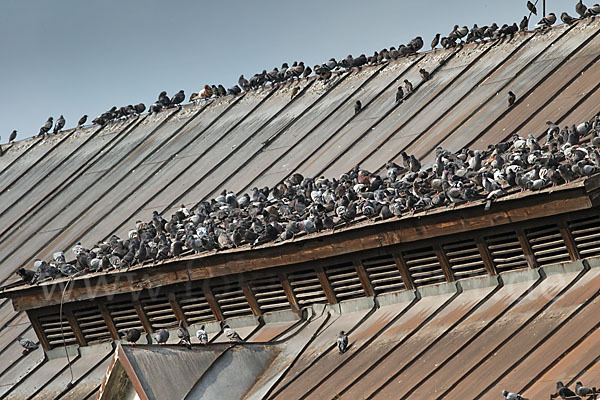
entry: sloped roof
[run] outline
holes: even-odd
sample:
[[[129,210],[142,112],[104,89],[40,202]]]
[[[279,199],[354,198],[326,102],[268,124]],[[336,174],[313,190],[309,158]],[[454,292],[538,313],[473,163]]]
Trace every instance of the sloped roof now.
[[[437,145],[455,151],[466,146],[481,148],[504,139],[514,132],[531,133],[541,138],[544,134],[544,122],[549,119],[559,124],[587,120],[597,113],[600,96],[600,40],[600,22],[588,19],[572,26],[561,25],[543,33],[526,33],[504,43],[471,44],[455,50],[440,50],[394,61],[389,64],[343,73],[327,83],[309,79],[275,89],[267,88],[235,97],[227,97],[111,124],[68,131],[44,140],[34,138],[15,143],[0,159],[0,278],[2,286],[13,281],[16,268],[29,265],[35,257],[49,258],[54,251],[69,249],[74,242],[93,243],[114,233],[122,235],[139,219],[149,219],[153,209],[169,215],[182,202],[189,206],[214,196],[224,188],[240,192],[255,186],[274,185],[295,171],[307,176],[337,176],[357,164],[376,172],[390,159],[396,160],[403,149],[429,162]],[[64,379],[65,366],[51,367],[39,351],[23,357],[14,339],[20,335],[36,338],[24,313],[15,313],[8,299],[0,302],[0,356],[9,361],[0,367],[0,397],[20,396],[21,392],[51,388],[57,379]],[[97,377],[108,357],[109,352],[88,359],[81,355],[74,364],[82,366],[76,387],[65,393],[67,397],[76,391],[96,390],[100,383]],[[419,67],[432,72],[432,80],[415,85],[414,95],[399,106],[393,101],[396,88],[403,79],[419,82]],[[508,110],[505,93],[510,89],[517,94],[517,104]],[[364,110],[354,117],[353,104],[359,98]],[[290,101],[291,87],[301,85],[300,93]]]

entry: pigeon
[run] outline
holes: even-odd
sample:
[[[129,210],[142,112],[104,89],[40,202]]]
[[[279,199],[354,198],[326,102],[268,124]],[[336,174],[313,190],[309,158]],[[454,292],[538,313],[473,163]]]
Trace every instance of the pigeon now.
[[[440,33],[437,33],[433,39],[431,43],[431,49],[434,50],[437,46],[439,44],[440,38]]]
[[[511,107],[513,106],[516,100],[516,95],[511,91],[509,91],[508,94],[508,106]]]
[[[596,389],[595,387],[591,388],[584,386],[583,386],[582,382],[578,381],[577,383],[576,381],[575,391],[577,395],[582,396],[595,396],[596,394]]]
[[[223,327],[225,336],[228,338],[230,342],[242,342],[242,340],[238,333],[227,325],[223,325],[225,326]]]
[[[424,69],[422,67],[419,71],[420,74],[423,81],[428,81],[430,78],[430,73]]]
[[[53,117],[49,117],[48,119],[40,129],[38,137],[39,136],[45,136],[49,132],[53,125]]]
[[[579,398],[573,391],[566,387],[564,385],[560,380],[556,384],[556,393],[553,395],[551,395],[551,398],[555,398],[555,397],[559,396],[563,399],[577,399]]]
[[[88,116],[86,115],[84,115],[79,119],[77,127],[80,128],[87,122]]]
[[[337,338],[337,345],[339,353],[339,354],[343,354],[346,352],[348,345],[348,337],[345,333],[344,331],[340,331],[340,332]]]
[[[528,27],[529,18],[528,20],[527,16],[524,16],[519,25],[519,30],[522,32],[527,31]]]
[[[32,351],[36,350],[39,346],[40,345],[36,343],[29,339],[25,338],[21,338],[20,336],[16,338],[17,341],[23,348],[22,354],[26,355]]]
[[[411,82],[407,79],[404,79],[404,87],[407,95],[412,93],[413,91],[413,86]]]
[[[361,104],[360,100],[357,100],[354,106],[355,115],[356,115],[361,111],[362,107],[362,102]]]
[[[10,135],[9,138],[9,143],[13,143],[16,138],[17,134],[17,130],[13,130]]]
[[[293,99],[300,90],[300,88],[301,87],[298,86],[294,87],[291,93],[291,99]]]
[[[66,122],[62,114],[56,122],[53,132],[55,134],[59,133],[62,128],[64,127]]]
[[[126,336],[127,341],[128,341],[133,345],[131,346],[135,346],[137,341],[140,339],[141,335],[140,331],[136,328],[132,328],[127,331]]]
[[[208,344],[208,336],[206,331],[205,330],[205,325],[201,325],[198,330],[197,329],[196,335],[201,344],[205,345]]]
[[[244,91],[248,91],[249,88],[250,90],[250,86],[248,81],[245,77],[244,79],[244,75],[241,75],[238,80],[238,84]]]
[[[537,16],[537,10],[535,6],[532,2],[528,0],[527,3],[527,7],[530,12]]]
[[[20,267],[16,272],[17,275],[24,281],[31,284],[35,282],[36,277],[36,273],[32,270],[28,270],[22,267]]]
[[[397,90],[395,98],[397,103],[402,101],[404,97],[404,93],[402,87],[403,86],[399,86]]]
[[[185,97],[184,90],[180,90],[179,92],[175,94],[171,100],[171,105],[177,105],[181,103],[185,100]]]
[[[167,107],[171,104],[171,100],[170,99],[167,95],[167,93],[166,91],[162,91],[159,95],[158,99],[158,103],[160,103],[162,107]]]
[[[166,343],[170,336],[169,331],[163,328],[160,328],[155,334],[155,339],[159,345],[162,345]]]
[[[141,114],[142,113],[146,110],[146,105],[145,107],[144,103],[139,103],[135,105],[134,108],[137,114]]]
[[[566,12],[562,12],[561,16],[560,17],[562,22],[568,25],[570,25],[576,22],[576,19],[572,17]]]
[[[556,15],[553,13],[551,13],[541,19],[536,26],[539,29],[547,28],[553,25],[556,21]]]
[[[177,335],[180,340],[178,344],[180,344],[185,346],[189,349],[191,349],[191,345],[190,336],[188,329],[184,326],[183,321],[184,320],[180,320],[179,323],[178,332],[177,330]]]
[[[508,390],[503,390],[502,394],[505,400],[526,400],[528,399],[524,398],[519,394],[507,391]]]
[[[587,15],[587,8],[582,2],[582,0],[579,0],[577,4],[576,2],[575,10],[576,12],[580,17],[581,18],[585,18]]]

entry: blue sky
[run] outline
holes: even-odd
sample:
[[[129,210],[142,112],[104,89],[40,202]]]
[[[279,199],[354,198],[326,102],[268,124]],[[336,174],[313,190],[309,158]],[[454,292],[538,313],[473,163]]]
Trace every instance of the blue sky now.
[[[447,34],[455,24],[463,25],[519,22],[526,13],[526,0],[404,1],[357,0],[335,1],[197,1],[114,0],[98,1],[64,0],[3,0],[0,15],[0,90],[3,96],[0,101],[0,143],[6,143],[11,130],[18,129],[20,139],[35,135],[48,117],[63,114],[67,121],[66,127],[73,127],[81,115],[88,114],[92,118],[114,105],[119,106],[141,102],[150,105],[162,89],[171,94],[183,88],[188,99],[190,93],[198,90],[206,83],[233,86],[242,72],[247,77],[285,62],[302,61],[311,66],[332,57],[338,59],[349,54],[358,55],[407,42],[415,36],[422,35],[426,49],[435,33]],[[547,12],[575,14],[575,1],[557,1],[547,0]],[[533,17],[531,26],[540,19]]]

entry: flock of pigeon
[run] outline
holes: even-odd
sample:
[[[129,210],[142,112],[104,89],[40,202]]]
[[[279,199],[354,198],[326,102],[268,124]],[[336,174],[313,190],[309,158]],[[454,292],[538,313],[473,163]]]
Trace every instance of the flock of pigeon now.
[[[550,395],[550,399],[558,398],[575,400],[578,399],[596,400],[598,392],[595,386],[591,388],[584,386],[581,381],[576,382],[574,391],[565,386],[560,380],[556,384],[556,392]],[[528,399],[517,393],[510,392],[506,390],[503,390],[502,395],[505,400],[528,400]]]
[[[191,94],[189,100],[191,102],[226,96],[235,96],[245,91],[257,89],[269,84],[274,86],[298,79],[310,77],[313,72],[322,80],[328,80],[337,70],[349,70],[367,65],[375,65],[416,54],[424,45],[422,37],[418,35],[408,43],[374,52],[372,56],[361,55],[357,57],[350,55],[338,61],[332,58],[323,63],[312,68],[301,62],[294,61],[291,66],[284,62],[280,68],[275,67],[268,73],[266,69],[247,80],[242,73],[238,80],[238,84],[228,89],[221,85],[204,85],[203,90]],[[470,29],[466,26],[455,25],[453,29],[447,36],[441,37],[441,33],[436,34],[431,43],[432,51],[439,45],[446,49],[467,43],[513,37],[516,32],[528,30],[529,16],[524,16],[519,25],[515,23],[499,26],[495,23],[480,27],[476,24]],[[138,104],[119,107],[114,106],[94,119],[91,123],[102,126],[116,119],[126,118],[143,113],[147,108],[142,102]],[[164,90],[148,110],[152,113],[157,113],[163,109],[179,106],[185,101],[185,91],[181,90],[170,98]],[[66,122],[62,114],[55,124],[52,116],[40,127],[39,136],[45,137],[51,133],[58,134],[64,127]],[[600,14],[600,4],[595,4],[589,8],[579,0],[574,9],[581,19]],[[555,13],[548,13],[533,27],[538,30],[543,30],[553,25],[557,19]],[[560,17],[562,22],[570,25],[578,20],[564,11]],[[527,1],[527,7],[531,14],[537,15],[537,8],[531,1]],[[78,128],[87,123],[88,116],[84,114],[78,122]],[[13,143],[17,136],[17,130],[13,130],[9,137],[9,143]],[[423,80],[429,80],[429,72],[420,70]],[[0,157],[5,152],[0,146]],[[298,92],[296,87],[292,97]]]
[[[64,252],[55,252],[50,263],[36,258],[33,271],[21,268],[16,273],[27,283],[34,284],[61,277],[77,276],[86,273],[125,269],[140,264],[151,264],[193,253],[197,254],[247,246],[252,247],[266,243],[290,240],[301,235],[331,230],[350,224],[361,217],[368,220],[398,218],[404,215],[481,200],[490,208],[495,199],[520,190],[536,191],[590,176],[600,171],[600,113],[590,120],[561,128],[548,120],[545,143],[541,145],[533,135],[524,138],[514,134],[511,140],[488,146],[485,150],[464,150],[454,153],[438,148],[432,167],[424,168],[416,157],[403,152],[401,165],[391,162],[386,163],[386,173],[379,175],[357,167],[337,178],[309,178],[296,173],[274,187],[255,188],[240,196],[226,190],[210,201],[203,201],[190,210],[183,205],[166,220],[154,210],[151,221],[138,221],[125,240],[115,235],[87,249],[80,242],[71,249],[74,261],[67,262]]]

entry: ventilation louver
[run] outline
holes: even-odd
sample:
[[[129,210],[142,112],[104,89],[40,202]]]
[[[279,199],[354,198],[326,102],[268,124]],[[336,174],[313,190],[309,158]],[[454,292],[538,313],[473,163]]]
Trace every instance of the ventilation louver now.
[[[600,216],[594,216],[569,222],[569,229],[578,249],[579,253],[583,258],[592,257],[600,255]]]
[[[413,250],[409,250],[401,252],[415,286],[419,286],[437,283],[445,282],[446,279],[436,254],[431,246]]]
[[[362,263],[371,284],[375,293],[375,295],[402,290],[406,288],[399,271],[393,256],[391,255],[386,255],[382,256],[374,257],[362,260]]]
[[[290,304],[284,290],[281,282],[277,276],[272,276],[248,281],[250,287],[253,292],[260,309],[262,313],[266,312],[290,308]]]
[[[73,313],[86,342],[89,344],[104,340],[111,340],[112,338],[109,330],[99,308],[94,305],[83,309],[74,310]]]
[[[43,332],[51,348],[58,346],[63,346],[63,334],[66,345],[71,345],[77,343],[74,333],[65,315],[63,313],[62,324],[63,332],[61,333],[60,315],[58,314],[39,316],[38,319]]]
[[[126,300],[124,301],[107,303],[106,306],[117,331],[121,337],[125,336],[128,330],[135,328],[144,333],[144,329],[141,321],[131,300]]]
[[[487,273],[483,260],[475,242],[476,241],[472,239],[446,244],[442,246],[444,252],[448,260],[453,273],[456,278],[463,278],[488,274]]]
[[[538,266],[542,266],[561,262],[570,261],[570,257],[562,236],[557,225],[548,225],[540,227],[532,228],[526,231],[526,235],[538,264]]]
[[[326,267],[324,270],[326,274],[334,293],[338,301],[365,296],[364,290],[357,272],[352,262],[347,262]]]
[[[238,282],[233,280],[225,282],[220,280],[211,283],[210,287],[222,313],[224,318],[228,318],[238,316],[245,316],[253,314],[251,309],[246,299],[242,289]]]
[[[289,273],[287,277],[293,292],[300,307],[302,307],[317,303],[323,303],[328,302],[315,270],[311,269],[305,270]]]
[[[508,232],[506,233],[500,234],[487,237],[484,239],[486,243],[491,256],[497,271],[499,273],[520,269],[527,268],[528,264],[517,236],[515,232]]]
[[[189,325],[195,324],[207,321],[211,321],[216,319],[201,288],[194,288],[192,289],[180,291],[175,293],[177,299]]]
[[[167,297],[166,294],[159,294],[159,295],[148,297],[141,300],[142,307],[153,330],[156,331],[162,328],[170,329],[178,326],[178,322],[173,310]]]

